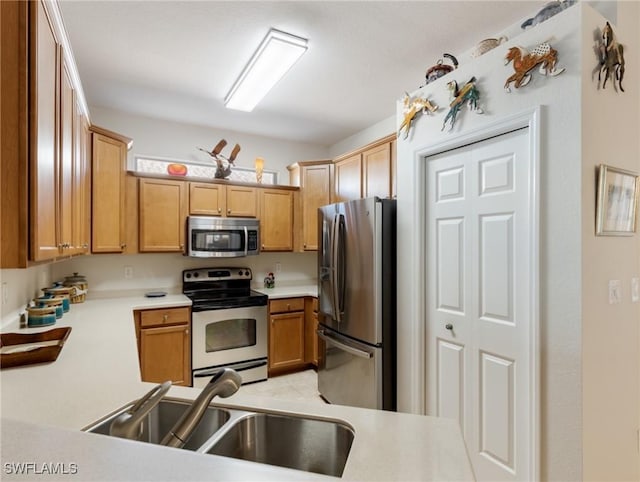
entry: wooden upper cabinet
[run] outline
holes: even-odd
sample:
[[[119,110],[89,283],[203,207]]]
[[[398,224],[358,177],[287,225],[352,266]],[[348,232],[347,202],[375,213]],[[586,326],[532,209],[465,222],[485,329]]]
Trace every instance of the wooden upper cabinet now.
[[[61,51],[50,19],[42,3],[36,0],[29,3],[30,55],[31,69],[30,88],[32,93],[30,105],[30,198],[30,221],[31,259],[36,261],[52,259],[59,255],[57,185],[58,181],[59,143],[59,88]]]
[[[189,215],[196,215],[223,216],[226,212],[226,190],[224,185],[208,183],[189,182]]]
[[[260,225],[261,251],[293,251],[293,217],[294,195],[293,191],[281,189],[261,189],[260,194]]]
[[[363,175],[363,197],[377,196],[383,198],[387,198],[391,196],[391,164],[390,143],[385,143],[376,147],[366,150],[362,153]]]
[[[180,181],[160,179],[139,178],[139,252],[184,252],[184,241],[186,228],[187,208],[187,186],[185,181]]]
[[[89,140],[89,126],[88,121],[77,101],[76,100],[74,123],[74,140],[73,185],[72,232],[72,243],[74,254],[81,253],[87,253],[89,249],[91,228],[90,224],[91,220],[90,209],[91,204],[90,191],[91,186],[90,155],[88,150]]]
[[[301,180],[302,225],[302,236],[303,250],[318,250],[318,208],[330,204],[331,200],[330,192],[331,182],[330,176],[331,172],[331,162],[320,164],[302,165],[300,174]]]
[[[334,202],[342,202],[362,198],[362,155],[359,153],[338,161],[334,164]]]
[[[70,251],[75,252],[73,229],[74,192],[73,187],[74,153],[74,122],[76,117],[75,110],[75,98],[70,75],[66,61],[63,56],[61,76],[61,92],[60,139],[58,194],[59,240],[63,254],[74,254]]]
[[[242,186],[228,185],[226,188],[226,216],[231,217],[257,217],[257,188]]]
[[[122,253],[126,246],[125,237],[125,183],[127,143],[120,139],[102,134],[94,131],[92,135],[92,237],[91,248],[93,253]]]

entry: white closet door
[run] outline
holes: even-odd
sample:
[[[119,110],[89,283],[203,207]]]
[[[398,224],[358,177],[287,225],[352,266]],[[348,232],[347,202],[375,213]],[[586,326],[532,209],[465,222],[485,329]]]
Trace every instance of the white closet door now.
[[[533,227],[530,185],[531,156],[529,150],[529,129],[523,129],[427,158],[427,334],[427,414],[457,419],[460,423],[478,480],[528,480],[531,474],[532,414],[531,310],[532,292],[530,288],[532,251],[530,231]]]

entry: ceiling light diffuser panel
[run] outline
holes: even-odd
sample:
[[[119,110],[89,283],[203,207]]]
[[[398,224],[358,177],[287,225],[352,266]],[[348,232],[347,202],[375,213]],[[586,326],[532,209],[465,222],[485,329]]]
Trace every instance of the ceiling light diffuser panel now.
[[[245,67],[226,97],[224,103],[227,108],[250,112],[307,50],[307,40],[275,29],[271,29],[261,43],[249,62]]]

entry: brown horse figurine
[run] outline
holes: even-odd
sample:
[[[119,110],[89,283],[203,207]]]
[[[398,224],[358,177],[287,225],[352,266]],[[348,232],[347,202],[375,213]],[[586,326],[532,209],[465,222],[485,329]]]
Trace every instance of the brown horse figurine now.
[[[530,53],[525,49],[520,47],[511,47],[508,51],[505,57],[505,65],[512,61],[515,73],[506,80],[504,87],[507,92],[510,92],[510,85],[513,81],[515,88],[527,85],[531,79],[530,71],[539,65],[541,74],[555,76],[563,72],[565,69],[556,70],[557,56],[557,51],[551,47],[548,43],[543,43],[539,45]]]
[[[616,90],[616,80],[621,91],[624,92],[624,89],[622,85],[625,69],[624,50],[622,45],[617,42],[614,38],[613,29],[607,21],[602,33],[602,39],[599,48],[599,61],[598,84],[599,89],[602,75],[604,73],[604,81],[601,88],[605,89],[608,78],[612,78],[612,84]]]

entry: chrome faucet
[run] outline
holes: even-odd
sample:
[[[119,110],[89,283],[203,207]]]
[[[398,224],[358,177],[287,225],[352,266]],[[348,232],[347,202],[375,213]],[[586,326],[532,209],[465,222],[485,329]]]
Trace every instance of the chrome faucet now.
[[[200,422],[211,400],[217,395],[224,398],[231,396],[240,388],[242,380],[240,376],[235,370],[228,368],[224,368],[214,375],[196,399],[177,422],[167,435],[161,440],[161,445],[179,448],[183,447],[195,430]]]
[[[110,435],[135,440],[139,440],[142,434],[143,428],[142,422],[148,413],[155,407],[170,388],[171,382],[168,381],[156,386],[130,408],[116,417],[112,422],[110,426]]]

